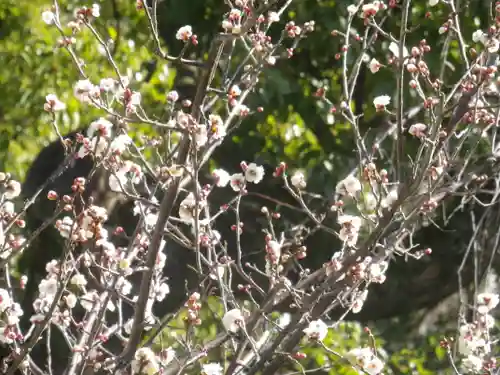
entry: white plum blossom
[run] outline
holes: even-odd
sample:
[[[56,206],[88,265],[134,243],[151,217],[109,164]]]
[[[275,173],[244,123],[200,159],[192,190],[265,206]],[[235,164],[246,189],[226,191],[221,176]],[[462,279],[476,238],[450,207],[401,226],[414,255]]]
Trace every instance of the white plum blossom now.
[[[482,339],[483,330],[475,324],[464,324],[459,328],[458,347],[458,352],[463,355],[466,356],[474,354],[480,351],[485,352],[489,352],[489,346],[483,337]]]
[[[160,371],[160,366],[156,357],[153,351],[149,348],[144,347],[138,349],[135,353],[134,360],[131,361],[132,374],[150,375],[157,375]]]
[[[142,97],[140,93],[138,92],[132,92],[132,93],[128,102],[127,103],[127,111],[131,113],[135,113],[137,111],[137,107],[139,107],[141,102]]]
[[[7,326],[4,322],[0,321],[0,343],[7,344],[12,344],[17,335],[15,331],[8,325]]]
[[[64,300],[67,306],[67,307],[71,309],[75,307],[77,302],[77,298],[74,293],[70,293],[64,297]]]
[[[90,291],[82,296],[80,299],[80,303],[83,308],[87,311],[91,311],[94,306],[99,300],[99,296],[96,291]]]
[[[19,317],[23,316],[25,314],[24,313],[19,303],[12,303],[9,309],[6,319],[7,324],[11,326],[14,325],[18,324],[20,320]]]
[[[21,185],[18,181],[14,180],[8,180],[7,185],[3,195],[5,199],[11,200],[19,196],[21,192]]]
[[[168,284],[164,282],[162,283],[161,283],[154,289],[155,293],[155,299],[160,302],[163,301],[170,292],[170,289]]]
[[[387,270],[389,265],[387,261],[381,261],[377,263],[372,263],[369,267],[368,272],[370,281],[381,284],[386,280],[386,276],[385,274]]]
[[[237,173],[230,176],[230,185],[234,191],[238,192],[245,188],[246,182],[245,176],[241,173]]]
[[[2,288],[0,288],[0,313],[4,312],[5,310],[11,306],[11,299],[9,294],[7,290]]]
[[[190,222],[192,221],[194,217],[193,208],[196,204],[195,200],[194,195],[195,194],[191,193],[181,202],[179,209],[179,215],[180,219],[186,222]]]
[[[87,285],[87,281],[84,275],[79,273],[76,274],[75,273],[70,280],[70,284],[77,286],[79,288],[83,288]]]
[[[0,206],[0,212],[2,212],[5,214],[14,214],[15,212],[15,208],[14,204],[10,201],[6,201],[1,205]]]
[[[399,58],[399,45],[395,42],[391,42],[389,46],[389,50],[395,57]],[[403,47],[403,58],[405,58],[409,56],[409,53],[407,48],[405,47]]]
[[[493,54],[498,52],[500,48],[500,42],[498,39],[494,38],[493,38],[485,43],[489,53]]]
[[[189,193],[185,198],[180,204],[179,211],[179,216],[181,220],[187,223],[191,223],[194,219],[195,211],[196,201],[195,197],[193,193]],[[203,207],[204,207],[205,203],[202,199],[198,203],[198,215]]]
[[[115,174],[110,175],[109,180],[109,185],[112,190],[116,192],[122,192],[128,185],[129,181],[133,184],[137,184],[141,182],[143,175],[140,165],[137,164],[129,160],[126,160],[121,167],[117,170]]]
[[[290,181],[292,185],[293,186],[298,189],[305,189],[306,187],[306,183],[304,174],[300,171],[296,171],[292,176],[290,180]]]
[[[367,4],[363,4],[362,9],[362,13],[360,16],[364,18],[368,17],[373,16],[380,10],[379,3],[378,1],[376,2],[369,3]]]
[[[380,69],[382,65],[377,59],[374,58],[373,57],[369,63],[369,68],[372,73],[377,73]]]
[[[499,301],[499,297],[497,294],[489,293],[482,293],[477,295],[478,310],[480,313],[485,314],[496,307],[498,305]]]
[[[165,349],[164,349],[159,353],[159,357],[162,365],[165,366],[172,362],[172,361],[176,356],[175,350],[173,348],[169,347]]]
[[[246,105],[240,104],[236,106],[235,109],[237,115],[243,117],[247,116],[249,114],[250,110]]]
[[[229,92],[228,92],[231,97],[237,97],[241,95],[241,90],[239,86],[237,85],[233,85],[229,90]]]
[[[361,226],[361,218],[358,216],[349,215],[345,214],[347,215],[340,215],[338,218],[338,223],[343,226],[350,226],[359,229]]]
[[[127,147],[131,144],[132,144],[132,140],[130,136],[127,134],[121,134],[116,137],[113,140],[110,145],[110,151],[114,154],[121,154],[126,151]]]
[[[425,124],[421,123],[417,123],[411,125],[408,131],[408,133],[418,138],[422,138],[425,137],[425,133],[427,129],[427,127]]]
[[[92,122],[89,126],[87,130],[87,137],[91,138],[95,136],[98,132],[99,136],[108,138],[111,136],[111,132],[113,127],[113,123],[102,117],[97,120]]]
[[[218,280],[223,278],[225,273],[226,267],[226,266],[222,264],[218,264],[214,267],[213,267],[211,272],[210,273],[209,277],[213,280]],[[214,244],[218,243],[220,240],[220,235],[216,230],[212,232],[216,232],[218,236],[215,236],[214,240],[211,242]]]
[[[467,357],[463,359],[462,364],[462,368],[466,371],[468,372],[479,373],[483,370],[483,360],[479,357],[475,355],[468,355]]]
[[[367,288],[365,290],[361,292],[357,292],[353,294],[352,305],[352,310],[351,308],[352,313],[356,314],[360,312],[367,298],[368,292]]]
[[[231,178],[231,177],[228,172],[222,169],[215,169],[211,174],[215,177],[216,181],[215,185],[218,187],[225,187],[230,182]]]
[[[328,327],[322,320],[318,319],[318,320],[311,321],[308,326],[303,331],[308,337],[310,339],[321,341],[323,341],[326,337],[328,333]]]
[[[386,95],[381,95],[374,98],[373,103],[376,109],[378,110],[385,109],[386,106],[390,104],[391,100],[390,96]]]
[[[166,255],[167,254],[163,253],[163,249],[166,243],[165,240],[162,240],[160,244],[160,251],[158,254],[158,256],[156,262],[155,267],[157,270],[161,270],[164,268],[166,260]]]
[[[95,290],[91,290],[82,296],[79,301],[80,301],[81,306],[87,311],[91,311],[94,307],[95,306],[100,303],[99,295]],[[107,306],[106,306],[109,311],[113,311],[116,309],[112,301],[108,301]]]
[[[353,365],[361,369],[366,373],[370,375],[377,375],[381,374],[384,367],[384,363],[378,358],[370,348],[356,348],[349,351],[345,356],[348,361]]]
[[[92,16],[96,18],[100,16],[100,5],[95,3],[92,5],[91,12]]]
[[[91,153],[95,153],[96,157],[102,157],[108,148],[109,145],[105,138],[101,137],[93,137],[91,141],[83,144],[78,151],[77,156],[79,158],[83,158]]]
[[[269,25],[270,23],[279,22],[280,18],[278,13],[274,11],[270,11],[268,14],[268,21]]]
[[[193,134],[193,137],[196,144],[197,148],[203,147],[207,143],[208,139],[208,133],[206,125],[202,124],[201,124],[196,127],[196,128]]]
[[[488,43],[487,42],[487,34],[480,29],[477,29],[472,35],[472,40],[476,43],[480,42],[484,44]]]
[[[52,300],[56,293],[57,293],[58,285],[57,279],[54,277],[50,277],[50,278],[42,280],[39,285],[39,290],[40,298],[46,299],[48,300]]]
[[[226,135],[226,127],[225,129],[224,123],[222,119],[219,115],[210,114],[209,117],[209,126],[211,134],[212,137],[217,140],[224,138]]]
[[[174,91],[170,91],[167,95],[167,100],[174,103],[179,99],[179,95],[177,91],[173,90]]]
[[[246,181],[256,184],[257,184],[262,181],[263,178],[265,173],[264,171],[264,167],[256,164],[254,163],[250,163],[245,170],[245,177]]]
[[[50,25],[54,23],[55,19],[55,15],[52,11],[48,10],[43,12],[41,16],[43,21],[48,25]]]
[[[99,94],[99,87],[94,86],[88,79],[80,80],[75,84],[74,89],[74,94],[76,98],[80,101],[84,103],[92,103],[91,97],[92,98]]]
[[[291,314],[289,313],[282,313],[279,318],[277,322],[277,325],[282,329],[283,329],[289,325],[291,321]]]
[[[209,363],[207,364],[203,364],[201,373],[204,375],[221,375],[223,374],[223,370],[222,366],[218,363]]]
[[[55,112],[64,110],[66,107],[65,103],[61,102],[57,97],[55,94],[48,94],[46,97],[46,102],[44,105],[44,110],[48,112]]]
[[[439,4],[440,0],[429,0],[429,6],[433,7]]]
[[[351,15],[354,15],[358,10],[358,6],[354,4],[350,4],[347,8],[347,12]]]
[[[336,193],[342,195],[347,194],[351,196],[354,196],[362,190],[362,186],[360,181],[356,177],[352,175],[348,175],[348,176],[339,182],[336,186]]]
[[[182,26],[184,27],[179,28],[176,34],[176,39],[179,40],[186,42],[190,39],[193,34],[192,29],[193,28],[189,25]]]
[[[59,271],[59,262],[56,260],[54,259],[52,260],[46,264],[45,269],[49,276],[53,275],[57,275]]]
[[[223,325],[226,330],[234,333],[238,331],[243,323],[244,323],[244,318],[242,313],[241,310],[237,309],[233,309],[226,312],[223,317],[222,320]]]
[[[116,88],[117,82],[115,79],[111,78],[104,78],[100,80],[99,87],[102,91],[108,92],[112,92]]]

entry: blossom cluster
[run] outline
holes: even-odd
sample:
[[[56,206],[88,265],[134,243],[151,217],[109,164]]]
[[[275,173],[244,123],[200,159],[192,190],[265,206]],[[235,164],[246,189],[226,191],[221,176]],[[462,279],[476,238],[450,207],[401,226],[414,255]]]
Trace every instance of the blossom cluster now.
[[[496,368],[496,359],[493,355],[492,350],[492,340],[490,332],[495,325],[495,320],[491,314],[491,311],[496,308],[500,300],[498,294],[490,293],[481,293],[477,295],[476,304],[476,319],[472,322],[461,325],[459,329],[458,346],[458,353],[463,356],[462,367],[467,371],[474,373],[481,373]]]

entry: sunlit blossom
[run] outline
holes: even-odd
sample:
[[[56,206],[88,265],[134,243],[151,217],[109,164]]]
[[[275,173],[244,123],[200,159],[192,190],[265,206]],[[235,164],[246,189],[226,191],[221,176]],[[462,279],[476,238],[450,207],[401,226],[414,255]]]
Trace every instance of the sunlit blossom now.
[[[223,370],[222,366],[218,363],[208,363],[202,365],[202,372],[201,370],[202,375],[222,375],[223,371]]]
[[[239,173],[231,175],[230,180],[230,185],[234,191],[238,192],[245,188],[246,181],[245,177],[242,173]]]
[[[262,181],[265,172],[264,171],[264,167],[256,164],[254,163],[250,163],[245,170],[245,177],[246,181],[256,184],[257,184]]]
[[[347,194],[351,196],[355,196],[362,190],[362,186],[360,181],[355,176],[351,175],[349,175],[338,183],[336,186],[336,193],[342,195]]]
[[[380,375],[384,367],[384,363],[373,353],[372,349],[368,348],[354,348],[348,352],[345,356],[349,361],[352,365],[362,369],[366,373],[370,375]]]
[[[242,313],[241,310],[237,309],[233,309],[228,311],[227,311],[223,317],[222,320],[223,325],[226,330],[232,332],[237,332],[240,328],[243,322],[244,322],[244,318]]]
[[[383,109],[388,105],[390,104],[391,100],[390,96],[386,95],[380,95],[382,96],[377,96],[373,101],[373,103],[376,109],[379,110]]]
[[[50,25],[54,23],[55,19],[55,14],[51,11],[45,11],[43,12],[42,13],[42,20],[48,25]]]
[[[372,58],[369,64],[369,68],[372,73],[377,73],[380,69],[382,65],[377,59],[373,58]]]
[[[328,327],[323,321],[318,319],[310,322],[307,328],[306,328],[302,331],[311,339],[322,341],[325,339],[328,333]]]
[[[176,34],[176,39],[179,40],[180,40],[185,42],[189,40],[193,34],[192,29],[192,28],[189,24],[178,29],[177,33]]]
[[[44,105],[44,110],[48,112],[55,112],[64,110],[67,107],[64,103],[59,100],[55,94],[48,94],[46,97],[46,102]]]
[[[231,178],[231,177],[228,172],[222,169],[215,169],[212,173],[216,180],[216,183],[215,183],[217,187],[225,187],[230,182]]]

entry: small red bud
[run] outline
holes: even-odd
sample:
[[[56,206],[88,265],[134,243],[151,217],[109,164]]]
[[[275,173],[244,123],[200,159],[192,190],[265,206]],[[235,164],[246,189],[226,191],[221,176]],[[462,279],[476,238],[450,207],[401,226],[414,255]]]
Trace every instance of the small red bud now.
[[[293,354],[293,357],[296,359],[303,359],[307,358],[307,355],[305,353],[301,352],[297,352]]]
[[[50,200],[57,200],[58,198],[58,194],[54,191],[52,190],[47,193],[47,198]]]

